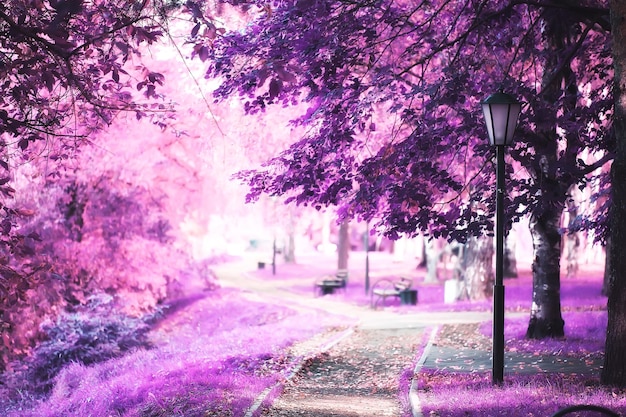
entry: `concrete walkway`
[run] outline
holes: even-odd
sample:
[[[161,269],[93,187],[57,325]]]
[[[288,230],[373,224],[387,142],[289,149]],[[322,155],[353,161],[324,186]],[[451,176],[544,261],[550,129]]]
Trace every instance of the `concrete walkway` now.
[[[600,374],[602,362],[599,358],[588,359],[551,355],[536,355],[505,352],[504,374],[520,374],[553,373],[587,375],[591,376]],[[492,368],[492,353],[487,351],[468,349],[459,349],[436,346],[431,346],[421,369],[429,369],[444,370],[454,372],[489,372]]]

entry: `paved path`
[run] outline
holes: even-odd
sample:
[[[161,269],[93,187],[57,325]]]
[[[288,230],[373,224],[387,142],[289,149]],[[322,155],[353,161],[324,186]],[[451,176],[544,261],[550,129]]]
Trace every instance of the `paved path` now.
[[[401,403],[402,396],[398,394],[398,376],[411,371],[418,352],[424,351],[416,369],[433,369],[460,372],[490,371],[492,365],[491,352],[483,350],[461,349],[439,346],[432,336],[425,347],[425,328],[435,329],[446,324],[480,323],[492,320],[492,312],[425,312],[400,314],[385,310],[374,310],[368,307],[353,305],[326,297],[301,296],[277,287],[275,282],[252,278],[241,265],[231,264],[218,267],[216,271],[222,285],[227,287],[244,288],[246,296],[252,299],[266,301],[273,299],[296,309],[309,310],[318,309],[343,317],[353,331],[321,354],[313,355],[310,363],[304,364],[305,368],[286,384],[284,392],[263,415],[269,417],[313,416],[318,417],[342,416],[363,417],[412,415],[421,416],[417,394],[413,391],[411,405]],[[555,372],[585,374],[597,374],[601,364],[596,361],[550,356],[536,356],[506,352],[505,358],[505,373],[522,373]],[[393,349],[391,357],[388,349]]]
[[[218,266],[215,270],[222,286],[245,289],[244,295],[253,300],[266,302],[273,299],[294,309],[305,310],[318,309],[344,318],[351,329],[347,335],[331,345],[322,354],[316,353],[310,356],[310,362],[303,364],[303,369],[285,385],[283,394],[275,400],[269,410],[264,410],[263,415],[269,417],[313,416],[318,417],[342,416],[359,417],[397,416],[409,414],[420,415],[418,410],[412,410],[408,401],[402,402],[403,395],[398,394],[398,377],[403,374],[410,375],[417,360],[416,354],[422,351],[425,339],[423,335],[426,328],[447,323],[477,323],[489,320],[491,316],[489,312],[425,312],[402,314],[384,310],[374,310],[366,306],[353,305],[326,297],[301,296],[277,287],[275,282],[257,279],[248,274],[244,266],[235,264]],[[318,340],[313,344],[318,350],[320,345]],[[407,380],[404,389],[409,390]]]
[[[376,417],[405,415],[406,411],[410,412],[408,403],[401,403],[398,384],[398,376],[410,370],[410,365],[414,360],[415,353],[422,340],[422,329],[377,329],[363,330],[357,329],[353,333],[323,354],[316,357],[292,380],[287,383],[283,393],[262,416],[271,417],[320,417],[343,416]]]
[[[504,374],[523,374],[548,373],[557,373],[587,375],[591,376],[599,374],[602,364],[602,360],[598,358],[585,359],[573,357],[524,354],[505,352]],[[423,364],[423,369],[430,369],[445,370],[453,372],[489,372],[492,368],[492,356],[490,351],[431,346]]]
[[[407,313],[400,314],[385,310],[374,310],[366,306],[353,305],[326,297],[309,297],[295,294],[277,286],[275,282],[256,279],[248,275],[244,266],[236,264],[227,264],[216,267],[215,271],[219,278],[221,285],[245,290],[245,294],[252,299],[267,301],[273,299],[285,303],[296,309],[318,309],[350,319],[360,328],[366,329],[418,328],[449,323],[477,323],[491,320],[491,312],[429,312]]]

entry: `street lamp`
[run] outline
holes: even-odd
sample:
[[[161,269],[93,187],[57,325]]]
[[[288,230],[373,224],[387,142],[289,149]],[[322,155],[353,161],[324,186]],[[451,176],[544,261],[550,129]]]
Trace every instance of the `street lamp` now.
[[[490,144],[496,148],[496,264],[493,301],[494,305],[493,330],[493,358],[492,381],[495,385],[503,383],[504,365],[504,301],[505,289],[503,283],[504,233],[504,209],[505,175],[504,147],[513,144],[513,136],[521,109],[521,103],[508,94],[499,91],[485,99],[481,104],[487,127]]]

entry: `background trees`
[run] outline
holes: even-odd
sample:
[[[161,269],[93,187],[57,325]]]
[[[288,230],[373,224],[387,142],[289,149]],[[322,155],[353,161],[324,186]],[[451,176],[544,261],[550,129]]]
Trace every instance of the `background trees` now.
[[[4,59],[0,74],[6,123],[0,125],[0,160],[2,201],[0,275],[0,371],[15,357],[29,352],[44,336],[39,324],[64,312],[76,312],[98,293],[113,295],[111,307],[133,317],[147,313],[164,301],[182,296],[189,287],[200,289],[216,285],[209,269],[212,257],[227,251],[228,239],[210,241],[206,237],[224,234],[236,239],[236,217],[249,214],[253,209],[241,209],[243,194],[238,185],[229,181],[230,172],[262,157],[262,152],[284,139],[281,129],[260,128],[253,120],[245,119],[237,102],[216,109],[207,99],[205,87],[197,83],[204,70],[185,60],[174,15],[181,16],[179,3],[79,2],[16,2],[0,5],[0,50]],[[231,126],[225,133],[222,123]]]
[[[206,129],[206,125],[216,122],[207,111],[206,102],[180,56],[174,55],[180,66],[160,62],[158,58],[173,59],[154,43],[164,35],[175,36],[167,18],[180,6],[170,2],[149,2],[13,1],[0,5],[0,70],[2,110],[0,117],[2,188],[2,221],[0,268],[0,315],[1,319],[0,370],[16,356],[26,353],[43,337],[39,323],[84,306],[93,295],[104,292],[115,295],[112,305],[126,315],[142,315],[170,296],[180,296],[181,284],[209,287],[215,284],[205,259],[212,253],[200,242],[194,242],[190,232],[199,223],[206,229],[211,215],[227,208],[229,201],[223,197],[233,193],[223,175],[212,175],[225,165],[214,162],[227,153],[227,141],[219,154],[214,152],[212,136],[202,132],[202,127],[218,136],[220,128]],[[195,85],[188,90],[174,84],[167,87],[171,97],[200,107],[205,111],[191,109],[174,119],[172,103],[163,95],[163,70],[173,79]]]
[[[84,215],[90,211],[83,191],[91,185],[71,179],[63,170],[72,170],[70,161],[92,133],[108,123],[119,110],[133,110],[139,118],[146,116],[149,109],[156,119],[166,114],[170,106],[157,95],[156,86],[162,82],[162,76],[142,66],[139,45],[153,43],[161,36],[160,18],[169,6],[165,3],[114,1],[15,1],[0,4],[0,130],[1,210],[0,301],[3,341],[0,357],[0,368],[8,359],[9,351],[22,352],[36,339],[36,327],[43,314],[22,314],[24,309],[52,311],[63,306],[63,297],[72,298],[65,292],[71,288],[80,291],[89,286],[79,274],[66,278],[73,283],[59,281],[60,274],[52,268],[48,258],[64,253],[74,255],[69,247],[53,246],[49,238],[62,237],[76,243],[83,239]],[[112,196],[109,190],[101,190],[100,202]],[[47,222],[56,225],[43,231],[38,226]],[[36,190],[46,189],[47,193],[36,194]],[[24,193],[16,197],[16,189]],[[26,203],[26,195],[34,197]]]

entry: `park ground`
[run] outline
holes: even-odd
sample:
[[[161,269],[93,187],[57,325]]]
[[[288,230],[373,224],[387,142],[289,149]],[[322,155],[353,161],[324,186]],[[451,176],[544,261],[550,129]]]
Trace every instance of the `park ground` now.
[[[606,315],[606,298],[601,295],[601,265],[581,265],[576,277],[563,278],[562,299],[567,336],[564,340],[528,341],[523,337],[531,303],[531,278],[528,268],[520,264],[519,278],[506,280],[506,347],[505,382],[500,388],[491,385],[491,301],[444,303],[444,282],[450,272],[443,264],[438,284],[423,283],[424,272],[413,258],[401,261],[386,253],[370,253],[369,273],[371,285],[383,278],[410,277],[418,291],[417,305],[403,305],[394,298],[373,310],[365,290],[365,254],[353,252],[350,259],[350,274],[347,288],[322,297],[314,291],[313,281],[336,271],[336,255],[311,254],[299,256],[296,264],[277,263],[275,274],[268,263],[262,270],[253,256],[215,265],[214,270],[221,286],[214,290],[190,285],[176,302],[169,306],[148,334],[150,345],[131,350],[120,357],[89,365],[74,362],[60,370],[46,396],[31,396],[26,385],[18,394],[7,390],[7,399],[0,402],[7,416],[94,416],[191,417],[392,416],[550,416],[560,408],[575,404],[599,404],[626,415],[626,392],[599,386]]]

